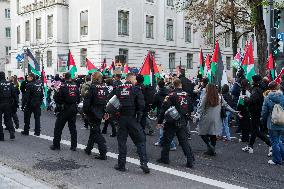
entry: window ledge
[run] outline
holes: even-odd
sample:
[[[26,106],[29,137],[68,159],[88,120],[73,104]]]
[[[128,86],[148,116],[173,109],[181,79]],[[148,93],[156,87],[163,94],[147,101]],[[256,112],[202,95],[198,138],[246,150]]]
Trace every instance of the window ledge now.
[[[129,34],[118,34],[118,37],[129,37]]]
[[[192,41],[185,41],[186,44],[192,44]]]
[[[173,42],[175,40],[171,40],[167,39],[167,42]]]

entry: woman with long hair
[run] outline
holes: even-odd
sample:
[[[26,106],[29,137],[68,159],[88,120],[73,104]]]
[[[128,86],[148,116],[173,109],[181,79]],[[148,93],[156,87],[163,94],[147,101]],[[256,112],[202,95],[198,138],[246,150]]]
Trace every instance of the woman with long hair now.
[[[221,109],[223,106],[227,110],[233,113],[238,113],[238,112],[232,109],[227,103],[218,93],[216,86],[212,84],[207,84],[206,89],[205,95],[201,101],[201,104],[197,112],[200,120],[198,124],[198,128],[199,134],[207,146],[207,151],[203,154],[207,155],[212,156],[216,155],[215,148],[217,139],[217,135],[221,135],[222,131],[222,126]]]

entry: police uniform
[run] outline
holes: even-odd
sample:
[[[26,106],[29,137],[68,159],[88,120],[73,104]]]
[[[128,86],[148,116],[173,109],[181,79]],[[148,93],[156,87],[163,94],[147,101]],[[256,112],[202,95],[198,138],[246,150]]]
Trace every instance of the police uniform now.
[[[129,82],[124,83],[126,84],[121,84],[116,87],[114,93],[119,100],[121,106],[117,136],[119,154],[118,159],[118,163],[114,168],[120,171],[125,171],[126,157],[127,153],[127,149],[126,144],[128,136],[129,135],[136,146],[138,154],[140,158],[140,164],[141,164],[140,168],[146,173],[150,172],[147,166],[148,161],[146,152],[145,135],[142,128],[140,124],[143,111],[145,106],[145,102],[142,93],[140,89]]]
[[[10,133],[10,139],[14,139],[15,137],[14,132],[15,134],[15,130],[12,123],[12,109],[13,105],[18,105],[18,101],[17,97],[16,90],[13,85],[9,82],[5,80],[5,77],[4,72],[2,76],[1,74],[0,87],[0,132],[0,141],[4,141],[4,136],[2,122],[2,116],[4,113],[4,121],[7,128]]]
[[[40,128],[41,128],[40,124],[41,108],[41,103],[42,105],[44,95],[43,94],[43,85],[42,81],[38,80],[31,82],[27,84],[26,88],[26,92],[24,96],[22,105],[22,109],[24,109],[24,131],[21,133],[24,135],[29,135],[31,114],[33,113],[34,114],[35,124],[35,132],[34,134],[38,136],[40,135]]]
[[[188,94],[181,89],[174,89],[169,95],[169,96],[165,98],[161,112],[158,119],[158,124],[162,124],[164,119],[165,113],[170,107],[175,107],[178,112],[180,117],[178,120],[174,120],[166,121],[164,125],[164,133],[162,141],[162,146],[161,157],[158,161],[159,163],[163,163],[168,164],[169,162],[169,157],[170,145],[175,135],[176,135],[182,148],[184,153],[187,158],[187,167],[192,167],[193,165],[194,157],[189,143],[188,142],[186,133],[187,119],[187,115],[190,114],[191,107],[190,100]]]
[[[55,94],[54,99],[58,106],[59,110],[55,124],[54,135],[53,144],[50,148],[53,150],[59,150],[60,148],[60,143],[61,139],[62,131],[66,123],[68,122],[68,125],[71,136],[71,150],[75,151],[77,147],[77,138],[76,121],[77,109],[77,105],[80,101],[80,99],[79,90],[75,82],[66,81],[66,82],[62,84],[58,92]]]
[[[90,125],[90,134],[87,146],[85,150],[85,152],[89,155],[91,154],[91,150],[92,150],[95,142],[96,144],[97,142],[100,155],[95,157],[98,159],[105,160],[106,158],[107,149],[106,145],[106,141],[101,132],[100,126],[102,120],[105,113],[105,107],[107,103],[107,98],[109,94],[109,92],[108,88],[105,84],[101,84],[97,82],[94,82],[91,86],[89,91],[84,100],[83,106],[84,112],[87,115],[88,121]]]

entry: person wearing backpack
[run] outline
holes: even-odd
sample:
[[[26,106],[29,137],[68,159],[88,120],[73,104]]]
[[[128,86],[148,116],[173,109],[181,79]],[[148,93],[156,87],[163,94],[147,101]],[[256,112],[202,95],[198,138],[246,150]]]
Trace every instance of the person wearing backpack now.
[[[284,123],[283,125],[284,119],[283,121],[284,116],[279,117],[279,115],[275,115],[275,111],[274,110],[277,105],[281,106],[283,108],[276,114],[284,114],[283,110],[284,108],[284,97],[283,92],[279,90],[280,88],[279,83],[278,85],[275,81],[271,81],[268,87],[271,90],[266,92],[263,105],[262,107],[261,118],[262,122],[267,124],[267,127],[269,131],[269,135],[272,147],[272,159],[267,162],[272,165],[277,165],[277,164],[281,165],[284,160],[284,147],[281,141],[281,136],[283,136],[284,134]],[[276,116],[280,119],[276,119],[278,120],[272,119],[272,118]]]

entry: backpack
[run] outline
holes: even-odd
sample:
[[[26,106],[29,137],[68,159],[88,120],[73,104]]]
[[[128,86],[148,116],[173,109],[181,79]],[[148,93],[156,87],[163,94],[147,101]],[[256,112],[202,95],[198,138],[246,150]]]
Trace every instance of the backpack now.
[[[272,123],[275,125],[283,126],[284,124],[284,111],[280,104],[275,104],[273,108],[271,119]]]

